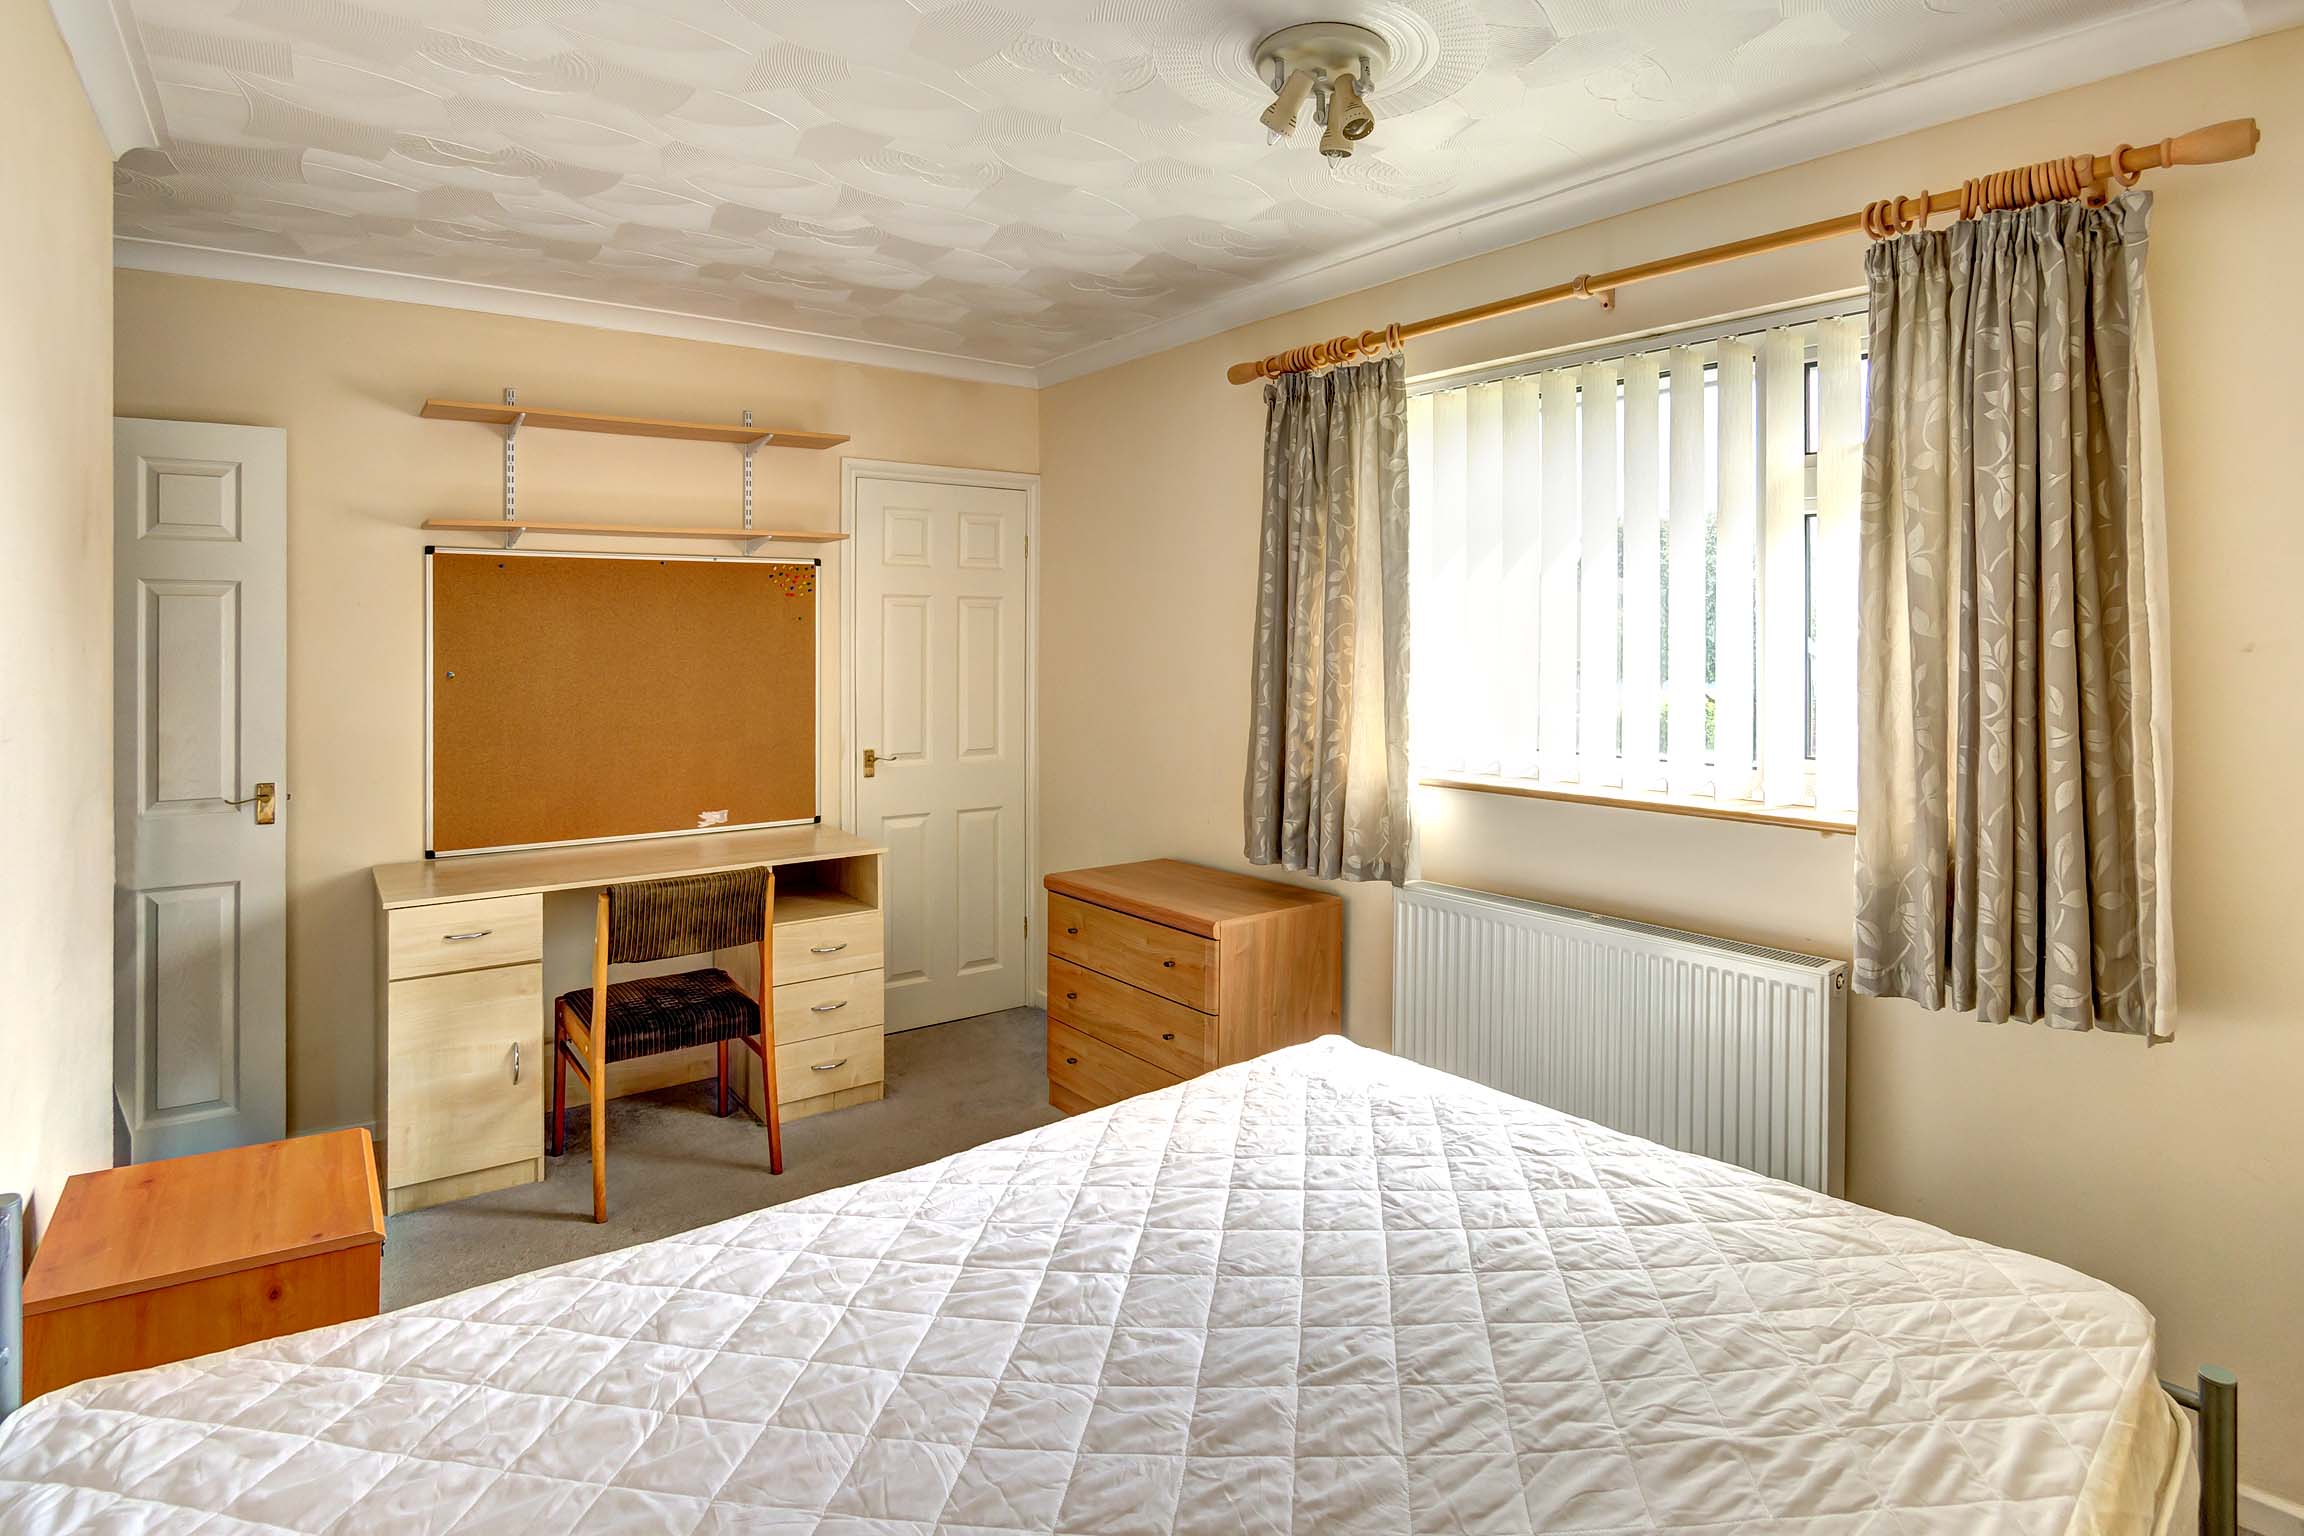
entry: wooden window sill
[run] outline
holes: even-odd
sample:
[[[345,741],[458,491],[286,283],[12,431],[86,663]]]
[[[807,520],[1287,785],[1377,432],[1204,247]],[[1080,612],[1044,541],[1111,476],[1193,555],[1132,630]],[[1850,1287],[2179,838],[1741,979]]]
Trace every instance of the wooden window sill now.
[[[1855,816],[1821,811],[1810,807],[1777,807],[1721,802],[1706,798],[1614,789],[1585,790],[1496,777],[1465,775],[1427,775],[1418,779],[1422,786],[1598,806],[1663,812],[1671,814],[1793,828],[1828,834],[1854,834]]]

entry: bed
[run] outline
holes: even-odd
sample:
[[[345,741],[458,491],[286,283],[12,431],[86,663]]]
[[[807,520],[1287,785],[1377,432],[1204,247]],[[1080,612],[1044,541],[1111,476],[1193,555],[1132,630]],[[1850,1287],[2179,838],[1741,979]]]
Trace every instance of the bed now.
[[[0,1531],[660,1531],[825,1533],[1266,1532],[2160,1533],[2168,1527],[2190,1430],[2154,1381],[2154,1321],[2132,1298],[2070,1270],[1642,1141],[1331,1037],[884,1178],[366,1320],[78,1386],[39,1400],[0,1427]]]

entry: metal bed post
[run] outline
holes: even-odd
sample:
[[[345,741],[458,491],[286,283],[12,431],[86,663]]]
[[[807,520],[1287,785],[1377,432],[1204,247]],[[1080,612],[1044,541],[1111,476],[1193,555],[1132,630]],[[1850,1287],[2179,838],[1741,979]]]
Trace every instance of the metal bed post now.
[[[2176,1403],[2199,1416],[2200,1529],[2201,1536],[2239,1536],[2237,1443],[2238,1439],[2237,1379],[2234,1373],[2222,1367],[2204,1366],[2198,1372],[2196,1389],[2163,1380],[2160,1385]]]

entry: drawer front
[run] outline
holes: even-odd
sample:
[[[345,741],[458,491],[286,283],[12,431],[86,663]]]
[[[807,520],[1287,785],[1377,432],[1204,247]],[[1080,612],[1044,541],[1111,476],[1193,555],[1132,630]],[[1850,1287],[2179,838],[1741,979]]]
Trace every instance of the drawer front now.
[[[1070,1114],[1111,1104],[1135,1095],[1174,1085],[1183,1079],[1052,1018],[1047,1025],[1050,1104]]]
[[[884,971],[874,970],[774,986],[774,1031],[779,1047],[851,1031],[883,1029],[884,1021]]]
[[[883,1080],[884,1033],[879,1027],[852,1030],[807,1041],[777,1045],[777,1084],[781,1101],[789,1104]]]
[[[528,964],[394,981],[388,986],[387,1053],[387,1155],[390,1184],[398,1187],[542,1156],[543,1090],[551,1063],[546,1052],[540,964]]]
[[[1052,955],[1121,980],[1208,1014],[1216,1010],[1217,969],[1215,947],[1211,941],[1122,913],[1051,893],[1049,899],[1049,950]]]
[[[883,965],[882,917],[877,911],[778,925],[773,928],[772,983],[779,987],[791,982],[878,969]]]
[[[1205,1070],[1209,1018],[1193,1009],[1058,958],[1049,959],[1048,1014],[1070,1026],[1179,1076],[1194,1076]]]
[[[387,974],[393,980],[504,965],[542,958],[542,898],[532,894],[438,903],[389,911]]]

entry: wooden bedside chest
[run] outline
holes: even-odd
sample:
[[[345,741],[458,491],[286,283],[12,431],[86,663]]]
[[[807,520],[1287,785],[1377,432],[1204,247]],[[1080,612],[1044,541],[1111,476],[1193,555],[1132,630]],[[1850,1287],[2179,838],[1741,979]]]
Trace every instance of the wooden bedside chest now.
[[[1342,906],[1339,896],[1172,860],[1159,860],[1048,874],[1048,1102],[1065,1113],[1077,1113],[1181,1081],[1205,1071],[1340,1029]]]
[[[24,1281],[24,1394],[27,1399],[84,1379],[156,1365],[379,1312],[383,1221],[370,1132],[349,1130],[78,1175],[69,1178]]]

